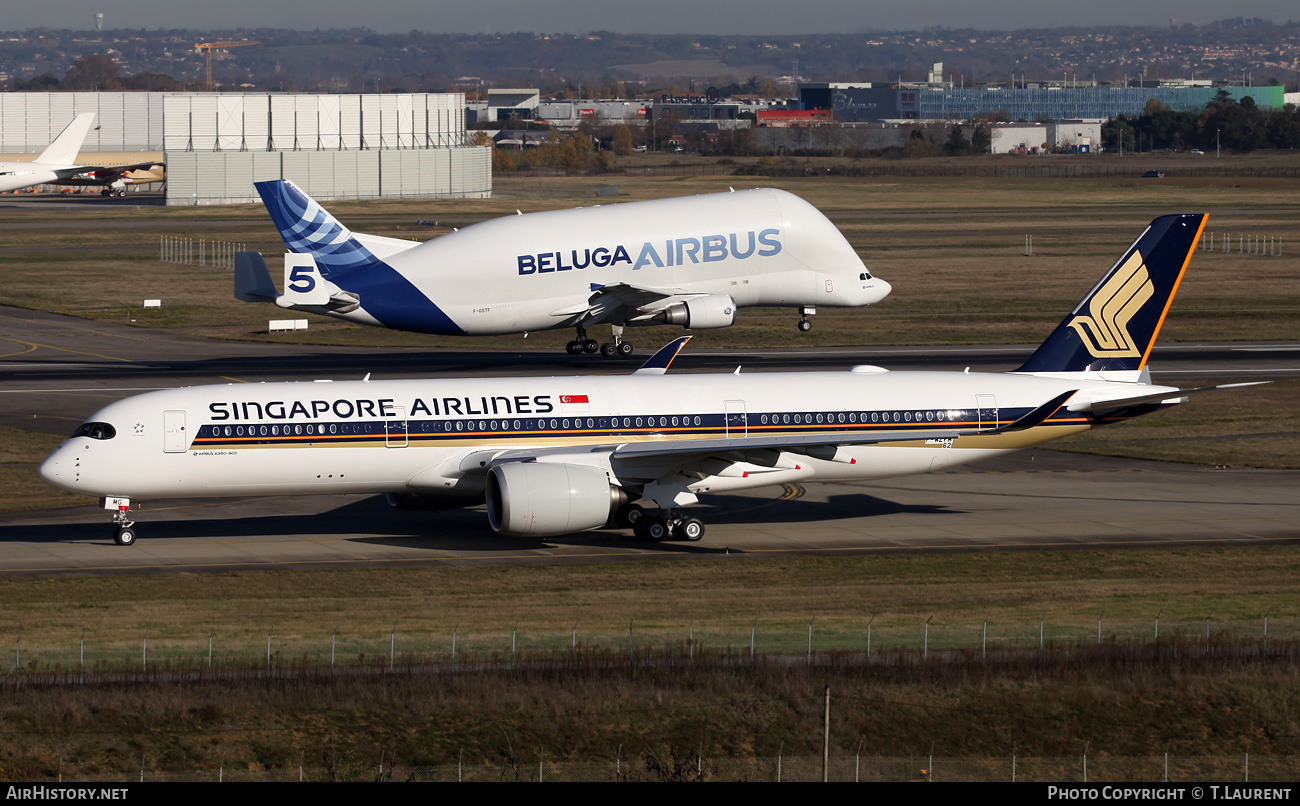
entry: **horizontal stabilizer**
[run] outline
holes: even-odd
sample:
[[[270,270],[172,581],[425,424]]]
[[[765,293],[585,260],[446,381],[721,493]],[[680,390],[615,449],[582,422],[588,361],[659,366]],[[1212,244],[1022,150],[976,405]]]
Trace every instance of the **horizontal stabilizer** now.
[[[1259,381],[1207,386],[1188,389],[1172,389],[1163,392],[1088,400],[1077,401],[1066,408],[1071,411],[1104,412],[1110,412],[1129,407],[1167,401],[1178,401],[1188,395],[1217,390],[1266,384],[1270,381]]]
[[[234,294],[236,299],[246,302],[272,302],[280,295],[260,252],[236,252],[234,264]]]

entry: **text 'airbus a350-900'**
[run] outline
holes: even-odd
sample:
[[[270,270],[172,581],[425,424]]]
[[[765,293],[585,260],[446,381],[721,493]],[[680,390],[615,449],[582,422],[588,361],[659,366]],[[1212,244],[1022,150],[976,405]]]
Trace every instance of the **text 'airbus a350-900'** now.
[[[136,541],[129,510],[134,498],[346,493],[386,493],[393,505],[427,510],[486,502],[488,524],[500,534],[542,537],[602,528],[612,521],[633,526],[644,539],[701,539],[705,524],[683,512],[699,495],[797,482],[881,479],[959,466],[1182,403],[1194,391],[1152,384],[1146,362],[1204,225],[1205,215],[1172,215],[1157,219],[1018,370],[1006,373],[892,372],[870,365],[845,372],[664,374],[688,336],[667,345],[632,375],[236,384],[156,391],[112,403],[92,416],[39,467],[42,478],[61,488],[98,497],[114,514],[118,544]]]
[[[290,253],[285,255],[284,293],[279,292],[259,254],[243,252],[236,259],[235,296],[245,302],[273,302],[284,308],[322,314],[391,329],[445,335],[493,335],[570,328],[578,334],[566,347],[570,354],[630,355],[634,346],[622,338],[626,326],[668,324],[701,329],[730,327],[739,307],[790,306],[800,311],[799,330],[807,331],[817,307],[863,307],[879,302],[892,290],[888,283],[872,275],[837,228],[813,206],[789,193],[769,188],[507,216],[478,223],[425,242],[353,233],[289,180],[255,184]],[[612,340],[602,345],[587,335],[588,327],[611,324]]]

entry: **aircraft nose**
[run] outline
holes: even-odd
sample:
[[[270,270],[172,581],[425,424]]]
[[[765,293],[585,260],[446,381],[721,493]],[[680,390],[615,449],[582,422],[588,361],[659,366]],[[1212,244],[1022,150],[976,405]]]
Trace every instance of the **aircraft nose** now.
[[[879,302],[889,295],[892,290],[892,285],[878,277],[875,277],[869,290],[872,295],[869,304],[874,304]]]
[[[73,470],[74,463],[63,448],[58,448],[43,461],[38,470],[40,477],[49,484],[66,489],[70,488],[71,483],[75,481],[75,474]]]

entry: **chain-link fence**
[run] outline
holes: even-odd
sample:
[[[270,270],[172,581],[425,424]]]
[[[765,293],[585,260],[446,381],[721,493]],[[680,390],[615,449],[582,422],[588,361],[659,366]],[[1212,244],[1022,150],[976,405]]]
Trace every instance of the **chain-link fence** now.
[[[433,781],[448,782],[536,781],[545,782],[646,781],[719,781],[810,782],[823,780],[823,759],[812,755],[759,758],[660,757],[648,755],[636,757],[615,757],[605,760],[550,760],[543,758],[421,766],[373,764],[346,764],[273,769],[211,769],[175,772],[149,770],[119,774],[96,773],[82,778],[74,771],[65,771],[57,780],[68,784],[83,780],[103,782],[209,782]],[[1093,756],[1059,757],[994,757],[858,756],[830,758],[824,774],[827,780],[838,782],[1038,782],[1042,783],[1163,782],[1289,782],[1300,778],[1300,758],[1268,756],[1112,756],[1103,753]]]

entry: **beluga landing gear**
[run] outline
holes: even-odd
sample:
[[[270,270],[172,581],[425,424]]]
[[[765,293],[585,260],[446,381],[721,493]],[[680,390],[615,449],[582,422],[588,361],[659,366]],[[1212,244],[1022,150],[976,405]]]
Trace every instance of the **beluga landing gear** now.
[[[799,331],[804,332],[809,332],[812,328],[812,322],[807,318],[816,314],[815,306],[801,306],[800,309],[801,318],[797,326]]]
[[[612,340],[600,346],[600,351],[602,355],[608,358],[619,357],[628,357],[633,351],[633,345],[629,342],[622,340],[623,325],[612,325]]]
[[[566,351],[569,355],[594,354],[600,350],[600,344],[594,339],[588,338],[585,326],[578,326],[576,339],[567,343],[566,347]]]

